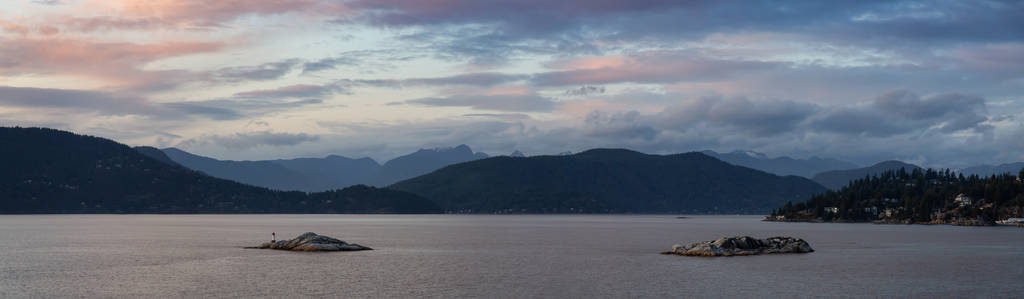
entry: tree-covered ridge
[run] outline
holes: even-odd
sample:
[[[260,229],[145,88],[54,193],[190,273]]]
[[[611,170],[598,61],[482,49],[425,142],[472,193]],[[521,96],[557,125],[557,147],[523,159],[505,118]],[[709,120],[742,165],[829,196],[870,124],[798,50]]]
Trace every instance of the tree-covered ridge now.
[[[806,178],[791,176],[781,177],[761,171],[726,163],[715,158],[696,152],[670,155],[651,155],[623,149],[595,149],[572,155],[558,156],[496,157],[451,165],[429,174],[397,183],[388,188],[410,192],[433,200],[447,211],[474,213],[744,213],[763,213],[788,201],[807,198],[826,189]]]
[[[132,148],[107,139],[42,128],[5,128],[0,128],[0,194],[0,213],[91,213],[106,212],[129,213],[192,213],[196,212],[245,213],[299,212],[306,213],[387,212],[393,213],[412,212],[439,212],[435,204],[421,197],[404,192],[360,186],[322,193],[285,192],[247,185],[213,177],[147,156]]]
[[[1024,169],[1017,176],[1007,173],[985,177],[974,175],[966,176],[948,170],[914,169],[909,172],[904,168],[885,172],[853,181],[850,185],[837,191],[831,190],[813,197],[808,201],[795,204],[789,203],[772,213],[768,220],[795,221],[837,221],[852,222],[875,221],[889,223],[913,223],[988,224],[993,221],[1024,216],[1024,182],[1019,178],[1024,177]]]

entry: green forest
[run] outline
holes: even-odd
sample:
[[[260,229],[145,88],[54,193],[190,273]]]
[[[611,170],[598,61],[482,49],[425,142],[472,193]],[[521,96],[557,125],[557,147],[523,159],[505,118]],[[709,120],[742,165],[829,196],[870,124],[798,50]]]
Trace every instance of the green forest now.
[[[949,170],[915,169],[908,172],[905,168],[885,172],[853,181],[847,186],[835,191],[831,190],[813,197],[806,202],[788,203],[782,208],[774,210],[767,220],[786,221],[861,222],[871,221],[883,223],[917,223],[973,225],[990,225],[995,221],[1024,216],[1024,182],[1019,178],[1024,177],[1024,169],[1015,176],[1009,173],[987,177],[965,176]]]

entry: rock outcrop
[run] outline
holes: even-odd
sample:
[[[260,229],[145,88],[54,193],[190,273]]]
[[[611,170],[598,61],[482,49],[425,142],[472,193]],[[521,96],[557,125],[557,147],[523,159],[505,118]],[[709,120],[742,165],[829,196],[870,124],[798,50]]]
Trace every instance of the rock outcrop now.
[[[814,251],[807,242],[801,239],[789,237],[772,237],[765,239],[759,239],[747,236],[739,236],[735,237],[725,237],[717,240],[700,242],[685,246],[679,245],[674,245],[671,251],[661,252],[664,254],[671,254],[693,256],[721,256],[750,255],[774,253],[806,253]]]
[[[268,242],[252,248],[261,249],[272,249],[298,251],[346,251],[371,250],[371,248],[355,244],[350,243],[330,237],[319,235],[312,232],[308,232],[290,240],[282,240],[275,242]]]

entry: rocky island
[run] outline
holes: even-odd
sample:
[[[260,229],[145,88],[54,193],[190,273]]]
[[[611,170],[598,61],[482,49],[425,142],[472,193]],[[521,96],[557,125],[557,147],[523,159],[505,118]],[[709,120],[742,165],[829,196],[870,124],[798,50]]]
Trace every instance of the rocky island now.
[[[290,240],[282,240],[274,242],[267,242],[255,247],[248,247],[256,249],[272,249],[298,251],[349,251],[372,250],[372,248],[350,243],[334,238],[317,234],[312,232],[308,232]]]
[[[774,253],[808,253],[814,251],[807,242],[799,238],[787,237],[772,237],[765,239],[759,239],[747,236],[739,236],[735,237],[725,237],[717,240],[694,243],[686,246],[680,245],[674,245],[671,251],[662,252],[662,254],[670,254],[692,256],[721,256],[750,255]]]

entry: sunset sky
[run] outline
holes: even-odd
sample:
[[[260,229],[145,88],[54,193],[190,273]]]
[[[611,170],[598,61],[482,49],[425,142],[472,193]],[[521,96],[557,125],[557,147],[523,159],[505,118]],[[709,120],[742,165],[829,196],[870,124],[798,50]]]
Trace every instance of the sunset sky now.
[[[627,148],[650,153],[674,153],[708,149],[719,151],[751,150],[777,156],[837,158],[866,165],[891,158],[937,168],[1024,161],[1024,1],[764,1],[745,3],[726,1],[491,1],[481,0],[413,1],[229,0],[207,1],[19,0],[6,2],[0,13],[0,126],[46,126],[109,138],[128,144],[173,147],[221,159],[270,159],[334,154],[383,160],[421,148],[466,145],[490,154],[507,154],[517,149],[531,156],[602,147]]]

